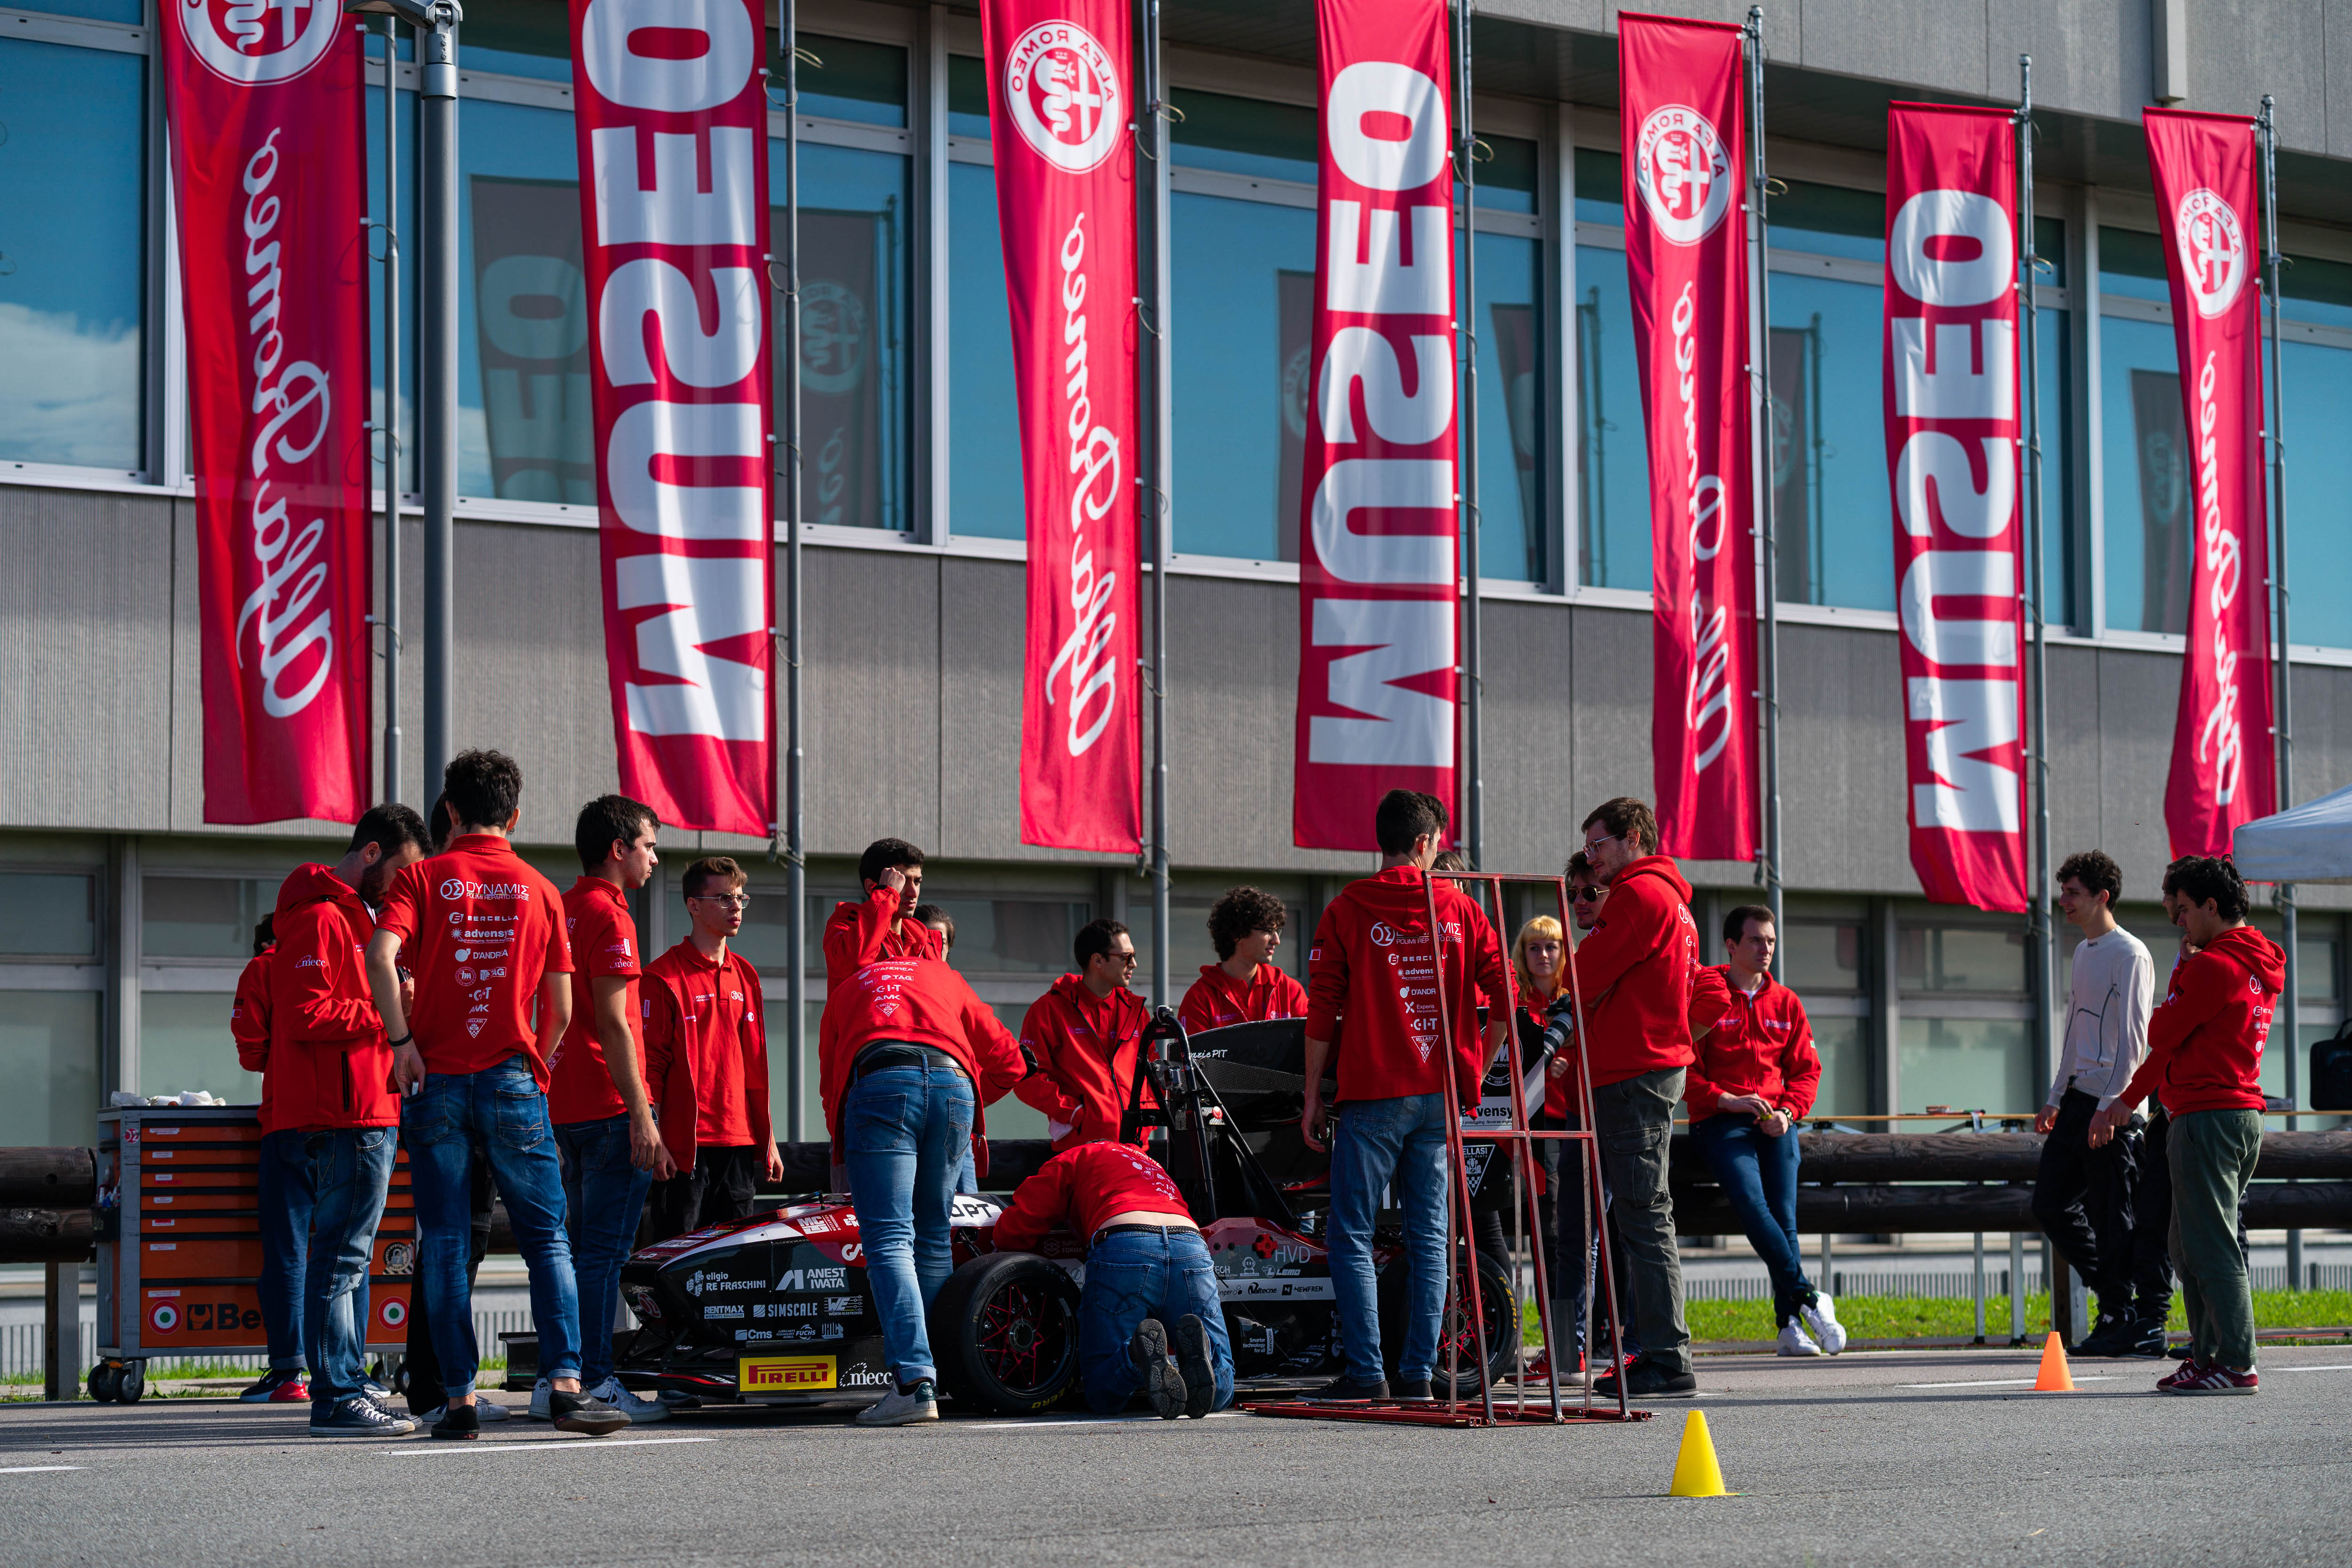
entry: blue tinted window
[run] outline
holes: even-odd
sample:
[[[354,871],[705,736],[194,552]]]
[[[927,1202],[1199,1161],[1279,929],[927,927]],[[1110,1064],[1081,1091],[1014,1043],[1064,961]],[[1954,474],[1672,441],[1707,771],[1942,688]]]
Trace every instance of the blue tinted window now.
[[[902,47],[803,33],[799,36],[803,54],[796,79],[802,114],[900,128],[908,124],[908,53]],[[772,63],[772,96],[782,108],[782,64]]]
[[[0,147],[0,459],[133,470],[142,467],[143,62],[142,57],[0,38],[0,116],[6,136]]]
[[[2352,351],[2290,342],[2282,345],[2287,451],[2285,498],[2289,533],[2288,582],[2305,589],[2292,598],[2287,626],[2291,642],[2352,648],[2352,599],[2339,586],[2352,580],[2352,528],[2347,528],[2347,498],[2352,498],[2352,445],[2341,434],[2352,428]]]
[[[1318,177],[1317,114],[1313,108],[1175,89],[1171,99],[1184,117],[1171,125],[1172,157],[1178,165],[1203,168],[1313,185]]]
[[[1777,273],[1770,279],[1780,596],[1788,601],[1885,610],[1895,607],[1890,484],[1885,455],[1882,366],[1883,291],[1868,285]]]
[[[992,137],[985,68],[980,59],[953,55],[949,61],[949,129],[951,135],[974,138],[985,142]]]
[[[2162,240],[2156,235],[2102,226],[2099,231],[2099,285],[2102,292],[2167,302],[2170,298]]]
[[[1546,576],[1543,482],[1545,415],[1541,371],[1545,340],[1541,309],[1540,244],[1531,238],[1482,233],[1477,237],[1478,368],[1482,572],[1489,579],[1541,582]],[[1461,275],[1461,246],[1457,237],[1457,280]]]
[[[144,20],[143,0],[32,0],[20,7],[26,10],[138,26]]]
[[[2283,272],[2282,289],[2284,300],[2284,317],[2290,319],[2352,328],[2352,265],[2307,258],[2290,258]]]
[[[2184,633],[2188,623],[2192,489],[2174,331],[2170,325],[2110,317],[2102,320],[2101,378],[2105,539],[2106,625],[2129,630]]]
[[[1647,591],[1651,585],[1650,552],[1651,523],[1646,447],[1624,253],[1616,249],[1580,246],[1575,253],[1574,346],[1578,429],[1574,465],[1580,515],[1578,580],[1588,585]],[[1584,152],[1579,152],[1579,191],[1586,189]],[[1579,195],[1578,213],[1585,214],[1585,199]]]
[[[985,165],[956,163],[950,166],[950,529],[953,533],[1020,540],[1025,533],[1019,428],[1015,411],[1008,302],[992,172]]]
[[[561,0],[476,0],[467,6],[459,35],[458,62],[462,70],[512,75],[560,81],[571,80],[571,52],[568,6]]]
[[[1622,192],[1622,164],[1618,153],[1578,147],[1573,154],[1576,221],[1622,226],[1623,218]]]

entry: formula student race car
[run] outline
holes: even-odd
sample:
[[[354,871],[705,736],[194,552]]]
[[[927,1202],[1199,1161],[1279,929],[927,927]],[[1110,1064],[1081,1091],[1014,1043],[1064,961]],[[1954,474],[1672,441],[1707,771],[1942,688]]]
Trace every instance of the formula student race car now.
[[[1149,1133],[1202,1227],[1216,1268],[1241,1394],[1274,1394],[1336,1376],[1342,1369],[1338,1313],[1322,1233],[1328,1163],[1299,1137],[1305,1021],[1295,1019],[1239,1026],[1191,1037],[1164,1007],[1145,1032],[1146,1071],[1158,1109],[1130,1104],[1127,1130]],[[642,1325],[622,1344],[617,1371],[630,1388],[695,1394],[706,1401],[810,1405],[877,1400],[891,1383],[853,1209],[844,1195],[827,1194],[679,1237],[635,1254],[624,1268],[622,1293]],[[951,1211],[955,1272],[933,1306],[929,1330],[945,1394],[964,1408],[1012,1415],[1045,1412],[1070,1395],[1077,1382],[1078,1306],[1086,1241],[1072,1233],[1049,1237],[1043,1254],[993,1252],[990,1233],[1009,1198],[966,1194]],[[1489,1366],[1497,1378],[1510,1374],[1520,1310],[1505,1269],[1483,1257],[1479,1262]],[[1399,1233],[1383,1229],[1375,1243],[1387,1356],[1392,1371],[1400,1342],[1406,1274]],[[1464,1278],[1451,1324],[1465,1394],[1479,1385]],[[1034,1168],[1043,1146],[999,1145],[999,1161]]]

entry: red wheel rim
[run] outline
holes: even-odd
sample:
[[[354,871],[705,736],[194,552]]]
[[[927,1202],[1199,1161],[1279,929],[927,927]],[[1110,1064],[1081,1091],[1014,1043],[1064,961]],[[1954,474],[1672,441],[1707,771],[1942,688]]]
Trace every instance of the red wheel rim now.
[[[998,1289],[979,1309],[976,1338],[981,1358],[988,1372],[1007,1393],[1018,1395],[1041,1393],[1058,1378],[1070,1355],[1074,1327],[1066,1301],[1040,1282],[1015,1280]]]

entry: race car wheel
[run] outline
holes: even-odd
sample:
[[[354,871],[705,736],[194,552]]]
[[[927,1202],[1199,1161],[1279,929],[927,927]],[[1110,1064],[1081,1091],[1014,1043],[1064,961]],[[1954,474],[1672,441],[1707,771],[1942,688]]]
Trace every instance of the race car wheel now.
[[[929,1313],[929,1338],[944,1386],[960,1402],[999,1415],[1034,1415],[1054,1406],[1076,1387],[1078,1375],[1079,1292],[1065,1270],[1035,1255],[1007,1253],[977,1257],[959,1268],[941,1290]]]
[[[1477,1257],[1489,1370],[1496,1380],[1511,1374],[1513,1347],[1522,1331],[1519,1305],[1508,1277],[1500,1264],[1482,1254]],[[1452,1338],[1459,1358],[1458,1390],[1465,1397],[1482,1387],[1477,1359],[1477,1334],[1470,1321],[1466,1271],[1458,1271],[1444,1333],[1441,1335],[1432,1380],[1434,1392],[1443,1399],[1447,1390],[1447,1336]],[[1384,1367],[1390,1379],[1399,1375],[1410,1268],[1402,1258],[1383,1271],[1378,1281]]]

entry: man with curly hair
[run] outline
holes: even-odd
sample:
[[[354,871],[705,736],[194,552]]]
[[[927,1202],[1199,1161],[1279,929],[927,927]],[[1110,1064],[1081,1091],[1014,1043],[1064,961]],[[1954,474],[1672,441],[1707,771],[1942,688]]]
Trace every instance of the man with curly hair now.
[[[1200,967],[1200,977],[1189,987],[1178,1012],[1186,1030],[1198,1032],[1271,1018],[1305,1016],[1308,1002],[1303,987],[1272,961],[1282,942],[1286,910],[1279,899],[1254,886],[1232,888],[1211,910],[1206,922],[1220,962]]]

